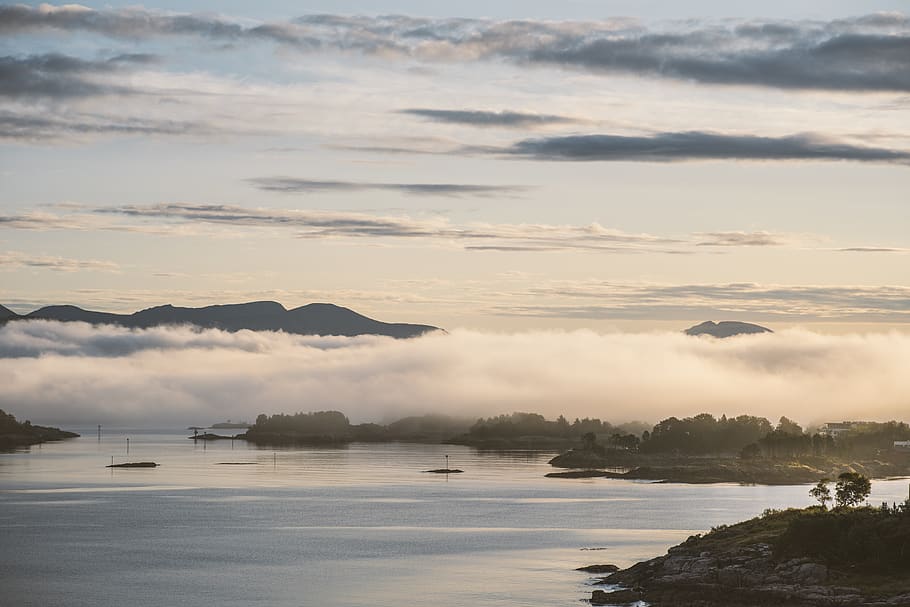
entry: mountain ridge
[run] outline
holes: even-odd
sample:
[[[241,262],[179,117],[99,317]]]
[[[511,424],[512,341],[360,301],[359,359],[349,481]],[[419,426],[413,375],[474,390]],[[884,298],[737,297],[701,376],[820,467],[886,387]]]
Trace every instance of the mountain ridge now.
[[[410,338],[441,329],[435,326],[405,323],[387,323],[370,318],[344,307],[329,303],[312,303],[289,310],[279,303],[272,301],[256,301],[234,304],[218,304],[196,308],[175,306],[168,304],[146,308],[130,314],[120,314],[88,310],[72,305],[56,305],[46,306],[25,315],[18,315],[0,305],[0,322],[16,320],[54,320],[64,322],[82,322],[120,326],[131,328],[148,328],[167,325],[188,325],[232,331],[246,330],[263,331],[282,331],[295,334],[356,336],[361,335],[381,335],[399,338]]]
[[[17,318],[20,316],[4,306],[0,305],[0,321],[4,321],[10,319]]]

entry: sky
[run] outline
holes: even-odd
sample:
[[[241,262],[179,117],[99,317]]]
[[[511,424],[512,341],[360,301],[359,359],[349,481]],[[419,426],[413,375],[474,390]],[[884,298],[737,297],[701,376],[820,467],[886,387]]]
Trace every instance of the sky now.
[[[631,2],[357,2],[111,2],[85,5],[5,4],[0,14],[0,303],[21,313],[59,302],[123,313],[165,303],[195,305],[273,299],[290,308],[316,301],[337,303],[382,320],[491,332],[589,329],[596,332],[676,330],[707,319],[735,319],[830,333],[907,331],[910,309],[910,21],[906,1]]]

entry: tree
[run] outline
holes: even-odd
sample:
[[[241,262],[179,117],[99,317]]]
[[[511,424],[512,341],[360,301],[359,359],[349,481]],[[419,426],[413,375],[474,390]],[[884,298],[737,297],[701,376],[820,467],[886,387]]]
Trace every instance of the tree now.
[[[756,443],[750,443],[743,448],[740,453],[740,458],[748,460],[752,459],[756,459],[761,457],[761,450],[760,446]]]
[[[592,450],[596,443],[596,434],[593,432],[587,432],[582,436],[583,444],[583,448],[586,450]]]
[[[823,478],[809,491],[810,495],[816,500],[818,501],[823,508],[827,508],[827,503],[832,501],[831,492],[828,485],[831,481],[827,478]]]
[[[779,433],[799,436],[803,434],[803,430],[801,426],[795,422],[784,416],[783,415],[780,419],[776,429]]]
[[[839,475],[835,488],[835,503],[837,507],[851,507],[859,504],[867,498],[871,491],[871,484],[868,478],[856,472],[845,472]]]

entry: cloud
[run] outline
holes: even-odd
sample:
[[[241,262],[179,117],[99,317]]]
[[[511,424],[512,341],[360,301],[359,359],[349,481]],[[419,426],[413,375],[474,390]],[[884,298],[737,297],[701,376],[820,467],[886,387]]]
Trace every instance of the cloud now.
[[[860,146],[833,141],[814,135],[797,135],[782,137],[770,137],[690,131],[657,133],[652,135],[630,136],[601,134],[561,136],[527,139],[517,142],[506,148],[487,150],[492,152],[538,160],[561,161],[639,161],[662,162],[705,160],[842,160],[875,163],[910,164],[910,151]]]
[[[260,413],[339,409],[356,421],[378,421],[402,415],[432,412],[481,416],[513,411],[538,411],[548,416],[594,416],[617,422],[643,418],[651,421],[701,412],[764,415],[774,420],[783,414],[804,423],[860,417],[864,419],[905,418],[910,379],[905,371],[910,357],[910,336],[898,334],[828,336],[795,330],[727,340],[689,337],[678,333],[634,334],[554,333],[490,334],[462,331],[413,339],[304,337],[277,333],[198,331],[176,327],[132,331],[120,328],[34,321],[10,323],[0,328],[0,408],[40,424],[205,424],[218,419],[251,419]]]
[[[559,251],[576,251],[632,253],[693,254],[711,247],[733,248],[744,247],[794,246],[802,239],[818,239],[818,236],[782,234],[765,231],[735,231],[701,232],[679,237],[627,232],[593,223],[587,225],[480,223],[455,224],[443,216],[415,217],[404,215],[381,215],[363,212],[305,209],[255,208],[214,204],[162,203],[151,205],[130,205],[99,207],[65,204],[53,206],[66,214],[36,211],[0,216],[0,228],[28,230],[118,231],[162,235],[242,235],[245,229],[278,229],[290,231],[295,237],[305,239],[380,239],[421,240],[430,245],[459,246],[468,251],[532,252]],[[411,184],[377,184],[351,182],[292,180],[304,191],[345,191],[374,188],[411,188]],[[450,187],[460,194],[462,186],[475,195],[493,188],[510,186],[472,186],[437,184],[412,184],[440,196]],[[905,252],[898,248],[874,247],[850,247],[839,249],[822,248],[817,250],[848,252]],[[278,188],[286,178],[279,178]]]
[[[413,218],[405,216],[380,216],[361,213],[315,210],[253,209],[227,205],[160,204],[145,206],[130,205],[95,209],[98,214],[121,215],[144,220],[153,219],[249,227],[294,229],[299,238],[365,238],[431,239],[461,245],[468,249],[486,246],[517,247],[527,251],[562,250],[581,250],[607,252],[645,252],[677,253],[682,240],[643,234],[633,234],[607,228],[595,223],[588,225],[508,224],[488,224],[478,223],[461,226],[454,225],[444,218]]]
[[[0,111],[0,139],[35,141],[44,141],[55,140],[68,136],[76,137],[100,134],[159,136],[200,136],[214,133],[215,129],[203,122],[194,121],[164,120],[133,117],[116,118],[62,111],[53,118],[31,112],[20,112]]]
[[[120,267],[116,264],[108,261],[74,259],[55,256],[34,255],[26,253],[13,251],[0,252],[0,269],[7,268],[21,268],[26,267],[68,272],[97,270],[104,271],[115,271]]]
[[[457,226],[444,217],[414,218],[407,216],[383,216],[358,212],[253,208],[225,205],[169,203],[153,205],[125,205],[117,207],[80,208],[66,215],[42,212],[0,215],[0,228],[32,230],[96,230],[178,235],[196,235],[195,226],[218,226],[229,231],[234,228],[278,229],[291,230],[296,237],[306,239],[348,239],[381,238],[407,240],[419,239],[444,246],[460,246],[467,250],[537,251],[588,251],[595,252],[684,254],[687,240],[641,233],[630,233],[605,227],[597,223],[586,225],[473,223]],[[128,218],[132,223],[112,222],[109,218],[118,216]]]
[[[745,317],[765,321],[783,320],[800,322],[807,320],[868,321],[907,322],[910,318],[910,287],[894,285],[873,286],[855,285],[785,285],[742,283],[700,284],[633,284],[596,281],[555,281],[534,287],[523,297],[513,297],[514,301],[536,300],[553,302],[543,304],[500,306],[497,311],[503,315],[592,320],[629,319],[684,319],[703,318],[740,319]]]
[[[71,31],[85,31],[120,38],[127,38],[169,35],[181,35],[204,36],[221,40],[241,37],[245,30],[239,25],[227,22],[215,17],[186,15],[173,15],[136,8],[117,10],[94,10],[84,6],[73,4],[57,6],[43,4],[36,7],[21,5],[7,5],[0,7],[0,32],[11,34],[48,30]]]
[[[704,232],[695,234],[695,236],[701,239],[696,245],[703,246],[735,247],[744,246],[780,246],[788,243],[788,239],[784,236],[764,231],[751,232],[735,231],[727,232]]]
[[[29,230],[73,229],[74,230],[83,229],[86,227],[82,218],[78,217],[62,217],[56,214],[36,211],[33,211],[16,215],[0,215],[0,228],[5,228]]]
[[[437,122],[458,124],[481,127],[528,128],[558,124],[564,124],[576,122],[576,120],[564,116],[506,111],[450,110],[415,108],[399,110],[399,113],[411,115]]]
[[[116,94],[120,95],[136,93],[132,88],[116,83],[95,78],[97,76],[107,76],[122,73],[131,65],[151,63],[156,60],[155,56],[144,54],[119,55],[105,60],[87,60],[60,54],[37,55],[0,57],[0,97],[19,99],[26,98],[41,98],[62,99]]]
[[[525,191],[529,188],[523,186],[434,183],[384,183],[326,180],[315,180],[285,177],[265,177],[246,180],[261,190],[284,193],[348,192],[359,191],[391,191],[411,195],[434,196],[475,196],[514,195]]]
[[[791,89],[843,91],[910,91],[910,18],[900,13],[885,13],[828,21],[688,21],[647,26],[625,19],[594,21],[499,21],[476,19],[433,19],[402,16],[369,17],[330,15],[306,15],[295,20],[247,25],[213,16],[163,13],[140,8],[96,10],[74,5],[29,7],[20,5],[0,7],[0,31],[8,35],[55,31],[83,31],[124,39],[166,36],[194,37],[223,45],[266,41],[302,52],[354,52],[382,58],[413,58],[430,61],[506,60],[518,65],[555,66],[601,73],[675,79],[713,85],[743,85]]]
[[[910,252],[910,249],[893,247],[880,247],[858,246],[856,247],[849,247],[838,249],[838,251],[843,252],[875,253],[905,253]]]

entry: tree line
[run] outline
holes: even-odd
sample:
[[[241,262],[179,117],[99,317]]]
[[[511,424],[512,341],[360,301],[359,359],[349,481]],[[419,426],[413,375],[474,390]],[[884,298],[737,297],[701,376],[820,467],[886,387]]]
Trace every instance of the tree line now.
[[[767,418],[748,415],[716,417],[708,412],[685,418],[669,417],[652,426],[637,422],[615,425],[598,418],[577,418],[570,422],[564,415],[550,421],[538,413],[518,412],[472,420],[438,414],[406,417],[388,424],[351,424],[347,416],[338,411],[317,411],[308,413],[259,415],[246,437],[254,440],[266,437],[331,442],[399,440],[473,442],[525,439],[533,446],[534,439],[563,439],[569,443],[580,441],[582,448],[595,450],[618,449],[646,454],[671,454],[692,456],[726,454],[744,458],[792,459],[807,456],[867,457],[891,449],[895,440],[910,440],[910,427],[904,422],[869,423],[859,424],[836,439],[818,432],[808,433],[797,423],[784,416],[774,425]]]

